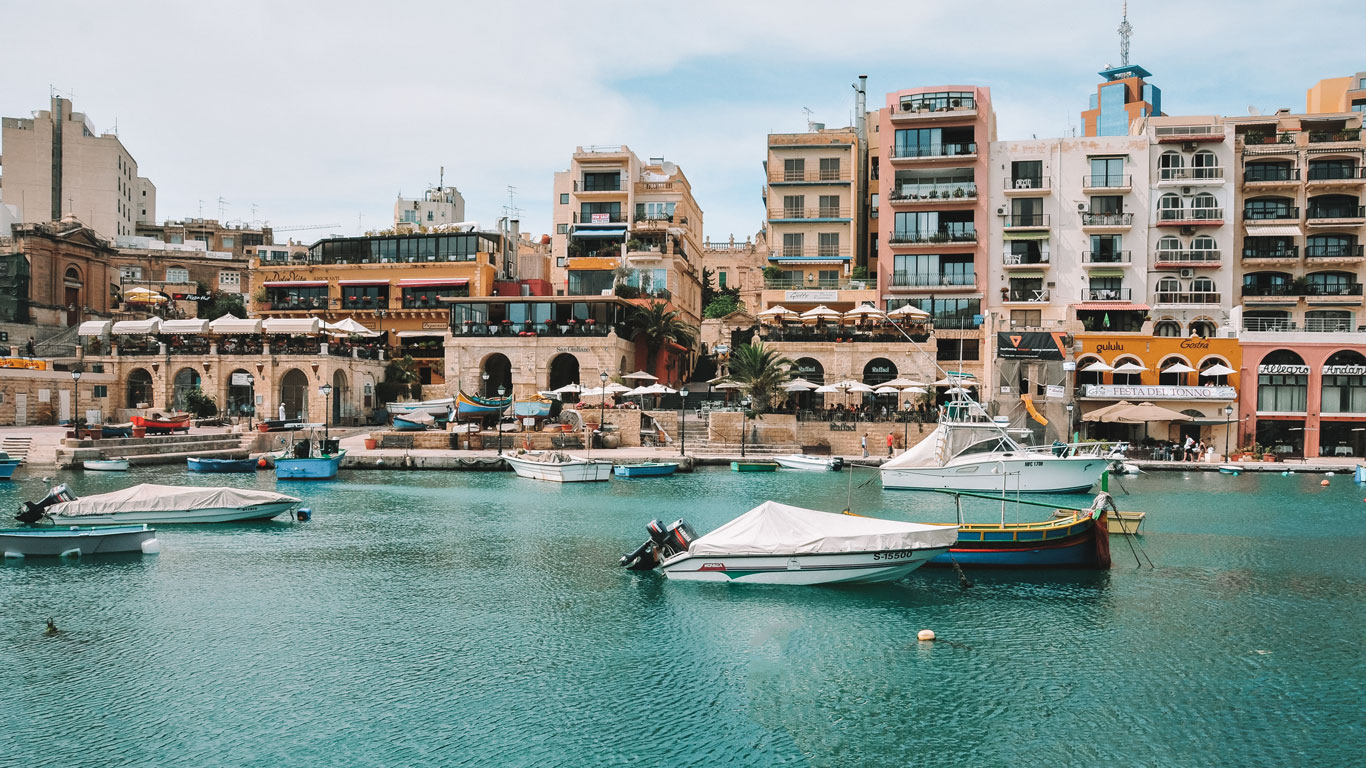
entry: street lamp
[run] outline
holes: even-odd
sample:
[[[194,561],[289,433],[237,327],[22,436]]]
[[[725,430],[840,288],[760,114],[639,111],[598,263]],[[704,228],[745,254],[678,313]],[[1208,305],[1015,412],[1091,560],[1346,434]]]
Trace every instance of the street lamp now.
[[[746,454],[746,450],[747,412],[752,401],[750,397],[747,396],[741,399],[742,414],[741,449],[741,457],[744,458]]]
[[[605,371],[601,371],[599,376],[601,385],[600,388],[600,417],[598,433],[601,434],[605,423],[605,407],[606,387],[609,377]],[[592,435],[589,439],[591,450]]]
[[[679,392],[681,398],[680,405],[680,425],[679,429],[680,441],[680,456],[686,455],[686,434],[685,430],[686,412],[686,399],[690,394],[685,385]]]
[[[329,428],[330,404],[330,398],[333,388],[330,384],[324,384],[319,387],[319,391],[325,398],[324,425],[325,429],[324,440],[325,444],[330,436]]]
[[[503,412],[500,408],[497,418],[497,428],[498,432],[497,455],[501,457],[501,424]],[[504,395],[505,389],[503,386],[499,386],[498,391],[499,400],[502,401]]]
[[[77,439],[80,439],[79,394],[79,381],[82,375],[82,369],[78,365],[72,367],[70,374],[73,380],[74,400],[73,407],[74,411],[73,418],[73,423]]]
[[[484,398],[489,396],[488,382],[490,377],[488,372],[484,371],[481,376],[483,384],[481,393]]]
[[[909,398],[905,402],[905,416],[903,422],[903,452],[909,448],[908,435],[909,422],[913,405],[913,400]]]
[[[1067,435],[1069,439],[1067,442],[1072,442],[1074,420],[1073,422],[1074,404],[1070,402],[1065,405],[1068,417],[1068,424]]]
[[[1229,453],[1229,436],[1231,416],[1234,410],[1231,404],[1225,406],[1223,410],[1225,414],[1226,418],[1225,443],[1224,460],[1227,461]]]

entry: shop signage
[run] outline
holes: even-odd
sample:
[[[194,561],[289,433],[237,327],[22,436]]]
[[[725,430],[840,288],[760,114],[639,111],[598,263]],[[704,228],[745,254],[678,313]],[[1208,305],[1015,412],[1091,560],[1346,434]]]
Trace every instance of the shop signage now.
[[[1046,399],[1055,400],[1059,400],[1064,398],[1064,387],[1060,385],[1046,385],[1045,390],[1045,395]]]
[[[600,224],[610,223],[612,217],[607,213],[593,213],[591,216],[591,223]]]
[[[865,377],[870,374],[877,375],[885,374],[889,375],[892,373],[892,369],[890,365],[881,365],[869,364],[865,370]]]
[[[1270,375],[1308,375],[1310,371],[1309,366],[1305,365],[1275,364],[1263,364],[1258,366],[1258,373]]]
[[[587,352],[591,350],[587,347],[556,347],[555,350],[558,353],[564,353]]]
[[[236,372],[231,375],[230,386],[251,386],[253,383],[253,378],[251,374],[243,372]]]
[[[1064,334],[1059,333],[1035,332],[999,332],[997,342],[997,357],[1004,359],[1027,359],[1061,361],[1063,357],[1063,346],[1061,338]]]
[[[1233,400],[1238,396],[1233,386],[1187,386],[1165,385],[1085,385],[1083,389],[1084,397],[1102,399],[1147,400]]]
[[[1076,363],[1073,361],[1065,361],[1062,366],[1062,369],[1067,372],[1075,371],[1076,367]]]
[[[1322,371],[1323,375],[1363,376],[1366,376],[1366,366],[1360,365],[1333,365],[1335,366],[1324,365]]]
[[[442,322],[423,322],[421,326],[422,330],[444,330],[447,328],[447,324]]]
[[[839,292],[835,290],[790,290],[785,292],[785,300],[792,302],[815,302],[838,301],[839,297]]]

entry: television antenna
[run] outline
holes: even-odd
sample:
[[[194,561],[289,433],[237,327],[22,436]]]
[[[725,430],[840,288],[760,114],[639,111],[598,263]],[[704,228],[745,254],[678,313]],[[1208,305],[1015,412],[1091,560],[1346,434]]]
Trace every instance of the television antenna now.
[[[1120,38],[1121,66],[1128,66],[1129,62],[1130,40],[1132,35],[1133,29],[1127,20],[1127,0],[1123,1],[1122,21],[1117,30]]]
[[[811,117],[814,111],[809,108],[803,107],[802,109],[806,122],[808,132],[812,130],[812,122]]]
[[[515,219],[519,219],[522,213],[521,209],[515,206],[515,186],[509,185],[506,187],[508,194],[508,204],[503,207],[503,211],[506,218],[510,220]]]

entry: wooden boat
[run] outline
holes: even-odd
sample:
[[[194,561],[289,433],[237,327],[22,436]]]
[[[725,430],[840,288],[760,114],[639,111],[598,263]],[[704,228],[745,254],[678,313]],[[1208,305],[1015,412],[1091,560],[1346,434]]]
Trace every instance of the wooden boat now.
[[[457,413],[460,418],[491,416],[499,414],[508,408],[513,402],[512,396],[503,399],[491,398],[483,398],[467,394],[460,390],[455,399]]]
[[[421,411],[414,411],[404,414],[393,414],[392,419],[392,425],[395,430],[402,431],[423,431],[435,425],[436,418],[428,413]]]
[[[133,425],[131,423],[119,425],[101,425],[101,436],[103,439],[128,438],[132,437],[132,431]]]
[[[11,479],[18,466],[17,460],[15,463],[0,463],[0,480],[7,480]]]
[[[612,473],[612,462],[582,458],[557,451],[534,451],[503,457],[519,477],[557,482],[588,482],[609,480]]]
[[[731,461],[730,466],[732,471],[741,472],[773,472],[778,468],[779,464],[775,462],[755,461]]]
[[[188,433],[190,426],[191,415],[187,414],[174,414],[167,416],[160,414],[155,414],[151,417],[146,417],[135,415],[131,417],[132,426],[145,428],[148,434],[169,433],[180,431]]]
[[[126,471],[130,468],[130,463],[128,459],[106,459],[104,460],[86,460],[82,462],[83,469],[90,471]]]
[[[388,414],[407,414],[419,412],[425,413],[438,418],[444,418],[447,413],[455,402],[455,398],[450,397],[423,401],[392,402],[385,405]]]
[[[958,529],[957,543],[946,553],[935,558],[929,565],[972,567],[1050,568],[1065,567],[1106,569],[1110,567],[1107,514],[1116,510],[1108,493],[1100,493],[1089,509],[1065,510],[1068,515],[1037,522],[1013,523],[954,523]],[[966,496],[1001,501],[1001,496],[954,491],[956,497]],[[1025,505],[1048,506],[1037,502],[1019,501]]]
[[[255,472],[258,467],[258,460],[250,458],[242,459],[204,458],[190,457],[186,459],[188,470],[192,472],[213,473],[242,473]]]
[[[673,475],[679,467],[679,462],[645,462],[636,464],[619,464],[614,467],[614,474],[619,477],[656,477]]]
[[[0,530],[0,548],[5,558],[19,558],[39,556],[52,556],[61,557],[119,553],[135,553],[156,554],[161,550],[154,529],[145,524],[134,525],[95,527],[57,527],[47,526]]]
[[[513,405],[513,412],[517,417],[524,418],[528,417],[535,418],[548,418],[551,414],[552,405],[553,401],[539,396],[528,399],[516,401]]]
[[[299,503],[300,499],[275,492],[225,487],[193,487],[141,484],[110,493],[79,498],[63,483],[50,490],[47,496],[37,502],[25,502],[26,510],[18,515],[20,522],[33,523],[48,517],[57,525],[102,525],[216,523],[271,519],[287,511]]]
[[[803,454],[792,454],[794,455],[775,456],[774,461],[784,468],[805,471],[839,471],[843,465],[843,458],[833,457],[808,456]]]
[[[1243,471],[1242,468],[1235,465],[1221,465],[1218,469],[1219,473],[1238,475]],[[1360,472],[1360,468],[1358,468],[1358,473]]]
[[[273,460],[275,472],[278,479],[331,479],[336,477],[341,459],[345,456],[346,450],[335,449],[335,441],[316,438],[316,430],[324,426],[320,424],[293,424],[292,440],[281,453],[276,455]],[[300,429],[307,431],[301,439],[298,434]]]

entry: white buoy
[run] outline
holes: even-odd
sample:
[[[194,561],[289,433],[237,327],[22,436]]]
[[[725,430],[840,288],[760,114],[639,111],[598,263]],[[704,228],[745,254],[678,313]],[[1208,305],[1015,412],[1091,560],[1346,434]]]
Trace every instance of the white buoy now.
[[[918,632],[917,636],[919,641],[934,641],[936,638],[935,632],[930,629],[923,629]]]
[[[1327,477],[1331,477],[1335,475],[1335,473],[1331,471],[1329,471],[1325,473]]]
[[[141,551],[145,554],[159,554],[161,551],[161,546],[159,540],[155,538],[151,538],[141,543]]]

